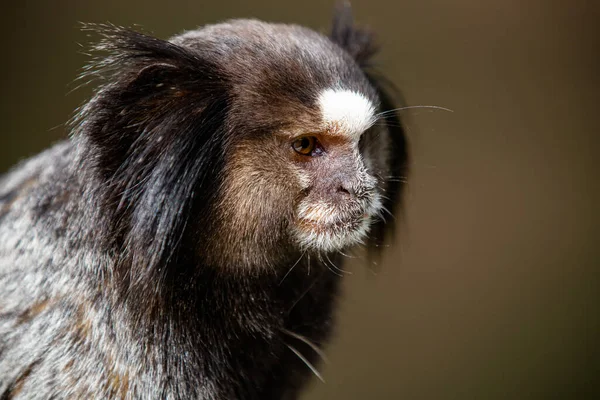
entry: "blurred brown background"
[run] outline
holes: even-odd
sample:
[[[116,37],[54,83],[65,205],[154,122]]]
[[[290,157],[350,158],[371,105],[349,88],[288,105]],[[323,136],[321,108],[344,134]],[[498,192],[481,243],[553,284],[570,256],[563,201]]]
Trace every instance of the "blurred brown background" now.
[[[599,105],[600,9],[591,1],[562,2],[509,0],[501,2],[422,0],[354,0],[356,19],[375,28],[384,47],[379,59],[382,69],[402,89],[409,105],[436,105],[454,109],[454,113],[421,109],[403,112],[412,146],[412,170],[400,239],[386,254],[378,274],[373,274],[359,261],[347,266],[346,293],[341,303],[338,333],[327,350],[331,362],[321,367],[327,384],[315,380],[305,395],[305,399],[569,399],[592,398],[600,370],[598,341],[600,330],[598,193]],[[328,28],[333,2],[301,1],[97,1],[27,1],[2,7],[0,28],[2,32],[0,171],[66,135],[63,125],[73,109],[89,95],[89,88],[66,95],[75,85],[70,84],[86,60],[76,42],[86,43],[86,36],[78,31],[77,21],[139,25],[163,38],[196,26],[233,17],[254,17],[267,20],[298,23],[319,29]]]

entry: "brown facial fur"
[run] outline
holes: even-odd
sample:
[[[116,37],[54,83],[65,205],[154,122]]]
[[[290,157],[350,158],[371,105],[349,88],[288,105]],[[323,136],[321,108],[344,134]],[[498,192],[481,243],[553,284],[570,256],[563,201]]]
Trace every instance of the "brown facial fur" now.
[[[327,125],[309,108],[289,105],[289,120],[281,122],[282,130],[260,132],[244,137],[234,148],[226,162],[225,175],[215,232],[206,249],[200,249],[201,256],[208,264],[266,268],[296,259],[306,249],[296,236],[299,231],[313,231],[320,234],[329,229],[336,229],[342,236],[345,230],[353,231],[359,229],[365,218],[374,218],[366,214],[370,207],[385,190],[385,178],[388,174],[387,155],[387,130],[375,127],[366,132],[360,144],[352,140],[335,126]],[[305,135],[315,136],[325,152],[319,156],[308,156],[299,154],[293,150],[291,144],[295,139]],[[299,212],[300,207],[311,215],[308,219]],[[255,113],[260,113],[261,106],[251,106]]]
[[[284,256],[294,250],[281,246],[289,241],[287,235],[288,227],[292,220],[295,196],[301,189],[295,180],[287,178],[293,175],[292,167],[281,151],[282,143],[278,137],[247,139],[237,145],[227,163],[223,188],[223,197],[217,207],[219,215],[217,229],[218,234],[210,241],[208,254],[222,258],[207,258],[208,263],[219,265],[269,266],[280,261],[274,255]],[[227,251],[220,248],[227,245]]]

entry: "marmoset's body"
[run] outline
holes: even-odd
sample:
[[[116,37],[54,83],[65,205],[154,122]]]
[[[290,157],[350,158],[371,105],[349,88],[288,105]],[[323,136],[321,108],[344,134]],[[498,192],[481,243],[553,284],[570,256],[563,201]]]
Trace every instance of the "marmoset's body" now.
[[[165,41],[109,25],[93,27],[103,38],[95,48],[107,56],[98,59],[86,74],[101,81],[95,95],[74,117],[72,138],[21,164],[0,180],[0,399],[126,398],[131,399],[244,399],[295,398],[318,358],[318,349],[330,332],[333,303],[340,283],[333,266],[342,264],[338,252],[361,241],[374,248],[384,240],[382,212],[392,209],[399,193],[406,157],[403,134],[388,97],[365,67],[374,50],[366,32],[353,28],[347,9],[336,22],[330,38],[301,27],[240,20],[205,27]]]

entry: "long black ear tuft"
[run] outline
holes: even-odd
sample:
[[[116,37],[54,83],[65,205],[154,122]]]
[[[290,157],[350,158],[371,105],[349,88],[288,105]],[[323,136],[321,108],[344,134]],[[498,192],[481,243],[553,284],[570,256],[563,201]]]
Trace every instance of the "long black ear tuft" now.
[[[332,41],[347,51],[356,61],[362,67],[367,67],[373,55],[377,54],[378,48],[375,43],[373,32],[366,28],[357,27],[354,23],[351,6],[348,1],[344,1],[337,4],[332,25],[330,36]]]
[[[191,122],[184,112],[193,110],[192,116],[198,116],[213,98],[222,99],[224,82],[218,72],[218,68],[209,60],[197,53],[167,41],[121,27],[107,24],[85,24],[83,29],[101,38],[91,49],[95,56],[91,64],[86,67],[80,78],[98,84],[95,97],[73,117],[72,124],[74,133],[87,136],[96,151],[100,152],[97,165],[107,177],[111,176],[132,156],[131,152],[139,149],[139,140],[146,140],[152,137],[149,133],[158,130],[168,122],[174,125]],[[175,134],[177,130],[172,128],[167,134]]]
[[[383,116],[381,122],[386,125],[390,135],[390,159],[391,167],[387,190],[385,194],[384,209],[395,215],[386,215],[386,221],[380,221],[372,227],[368,245],[368,249],[371,260],[376,259],[387,236],[393,236],[396,222],[390,220],[398,216],[402,210],[402,192],[408,171],[408,147],[403,126],[399,117],[395,110],[404,103],[399,92],[389,80],[375,71],[371,62],[378,49],[373,32],[366,28],[357,27],[354,23],[350,2],[344,1],[337,5],[330,37],[337,44],[348,52],[357,62],[377,92],[380,100],[380,112]]]
[[[219,172],[223,165],[227,137],[225,123],[229,102],[228,84],[208,55],[147,35],[112,25],[87,25],[84,29],[92,31],[102,39],[92,48],[99,55],[84,75],[100,82],[95,95],[72,120],[74,136],[83,150],[83,159],[94,180],[93,195],[98,201],[104,223],[98,240],[113,253],[124,255],[117,265],[127,293],[140,293],[145,287],[151,290],[159,282],[168,281],[169,268],[163,266],[176,258],[185,229],[193,229],[188,220],[192,210],[210,202],[219,189]]]

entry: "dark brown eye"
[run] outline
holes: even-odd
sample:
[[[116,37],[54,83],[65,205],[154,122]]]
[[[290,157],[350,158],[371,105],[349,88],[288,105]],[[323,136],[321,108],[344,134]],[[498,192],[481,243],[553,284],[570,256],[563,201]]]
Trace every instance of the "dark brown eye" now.
[[[308,156],[312,155],[315,150],[317,145],[317,139],[313,136],[306,136],[296,139],[292,144],[292,148],[299,154]]]

